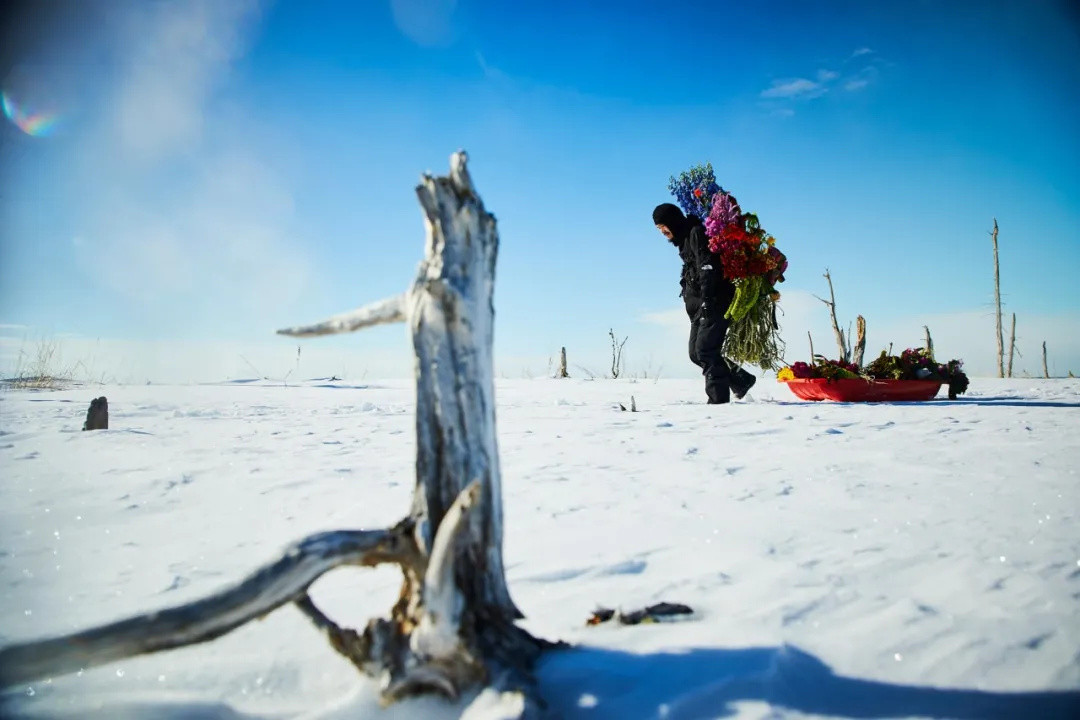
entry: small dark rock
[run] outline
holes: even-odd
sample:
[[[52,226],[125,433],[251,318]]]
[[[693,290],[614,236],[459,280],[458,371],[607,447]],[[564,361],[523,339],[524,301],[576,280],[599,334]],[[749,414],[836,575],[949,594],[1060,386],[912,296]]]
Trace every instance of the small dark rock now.
[[[88,410],[86,420],[83,427],[84,431],[91,430],[108,429],[108,403],[106,397],[102,396],[92,401]]]

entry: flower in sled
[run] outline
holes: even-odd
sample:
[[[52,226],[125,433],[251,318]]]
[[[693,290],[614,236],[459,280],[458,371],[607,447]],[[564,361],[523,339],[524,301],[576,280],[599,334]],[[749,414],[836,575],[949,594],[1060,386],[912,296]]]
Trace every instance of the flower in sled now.
[[[868,381],[879,380],[927,380],[940,382],[948,385],[949,398],[954,399],[968,389],[969,379],[963,371],[963,361],[958,359],[951,360],[946,363],[939,363],[923,348],[908,348],[899,355],[889,355],[884,350],[879,357],[863,367],[841,360],[831,360],[817,354],[812,364],[796,362],[779,370],[776,377],[779,382],[788,382],[798,379],[821,379],[832,380],[861,378]]]

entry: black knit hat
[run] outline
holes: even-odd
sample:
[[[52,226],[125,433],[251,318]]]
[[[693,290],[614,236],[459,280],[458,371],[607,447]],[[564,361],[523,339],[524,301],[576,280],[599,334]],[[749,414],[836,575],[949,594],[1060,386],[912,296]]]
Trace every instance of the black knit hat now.
[[[686,221],[684,214],[678,206],[670,203],[665,203],[657,206],[653,211],[652,216],[654,224],[667,226],[672,232],[676,233],[681,230]]]

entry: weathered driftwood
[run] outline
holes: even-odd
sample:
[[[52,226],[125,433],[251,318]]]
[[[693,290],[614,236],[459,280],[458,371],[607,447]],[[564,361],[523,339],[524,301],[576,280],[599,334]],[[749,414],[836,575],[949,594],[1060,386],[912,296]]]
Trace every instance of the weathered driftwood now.
[[[427,229],[425,256],[412,287],[404,294],[319,323],[278,331],[289,336],[308,336],[350,331],[386,322],[408,322],[416,357],[417,397],[417,478],[410,515],[392,528],[378,531],[330,533],[309,537],[235,587],[195,603],[123,621],[75,635],[0,650],[0,677],[5,685],[136,655],[207,641],[289,602],[294,602],[339,652],[380,683],[385,701],[430,691],[452,698],[479,682],[489,686],[475,702],[486,707],[497,706],[506,718],[537,714],[542,706],[531,669],[546,644],[514,625],[522,615],[511,600],[504,575],[501,480],[496,438],[492,356],[494,311],[492,301],[498,240],[495,218],[485,210],[466,169],[466,154],[453,154],[449,177],[424,176],[417,190]],[[372,619],[362,632],[341,628],[316,607],[305,591],[321,574],[341,564],[370,565],[382,562],[397,563],[405,575],[400,595],[388,618]]]

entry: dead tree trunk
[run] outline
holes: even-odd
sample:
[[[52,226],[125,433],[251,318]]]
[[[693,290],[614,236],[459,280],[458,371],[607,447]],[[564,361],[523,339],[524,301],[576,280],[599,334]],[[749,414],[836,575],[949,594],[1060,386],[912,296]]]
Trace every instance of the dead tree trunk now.
[[[866,323],[864,317],[859,314],[856,321],[856,341],[854,347],[852,363],[858,367],[862,367],[866,345]]]
[[[844,362],[850,361],[850,351],[846,344],[843,332],[840,328],[837,320],[835,298],[831,277],[827,268],[824,275],[828,283],[830,292],[830,299],[817,298],[829,307],[832,325],[838,348],[839,354],[838,359]]]
[[[932,361],[934,358],[934,354],[933,343],[930,330],[929,330],[928,326],[924,326],[925,338],[925,349],[928,356]]]
[[[1049,378],[1048,368],[1047,361],[1047,354],[1046,343],[1047,342],[1043,341],[1042,346],[1042,361],[1044,374],[1044,378]]]
[[[994,275],[995,293],[996,327],[999,378],[1004,378],[1004,349],[1002,319],[999,266],[998,249],[998,226],[995,218],[993,222],[992,238],[994,257]]]
[[[812,339],[812,335],[810,331],[808,331],[808,336],[810,351],[810,364],[813,365],[815,356],[813,343]]]
[[[310,336],[355,330],[386,322],[408,322],[416,355],[417,401],[417,481],[410,515],[388,530],[323,533],[291,546],[282,558],[256,572],[239,585],[203,600],[74,635],[0,649],[0,680],[6,685],[102,664],[122,658],[211,640],[288,602],[294,602],[328,638],[332,646],[365,673],[378,679],[386,702],[425,692],[453,698],[478,682],[493,686],[476,701],[500,707],[506,718],[532,716],[542,707],[531,668],[546,644],[513,624],[522,616],[510,598],[504,574],[501,481],[495,426],[492,350],[494,311],[492,301],[498,240],[495,218],[486,211],[467,172],[464,152],[452,156],[449,177],[424,176],[417,190],[427,227],[426,253],[413,286],[404,294],[310,326],[279,331],[291,336]],[[306,590],[324,572],[344,564],[368,566],[395,562],[405,575],[401,593],[388,618],[372,619],[361,633],[339,627],[313,604]]]
[[[560,358],[559,367],[555,376],[557,378],[569,378],[567,367],[566,347],[562,347],[560,351]]]
[[[1009,342],[1009,354],[1007,370],[1007,377],[1012,378],[1013,376],[1013,366],[1014,356],[1016,352],[1015,345],[1016,313],[1012,313],[1010,341]]]

